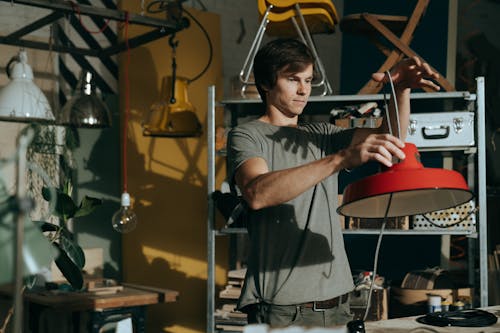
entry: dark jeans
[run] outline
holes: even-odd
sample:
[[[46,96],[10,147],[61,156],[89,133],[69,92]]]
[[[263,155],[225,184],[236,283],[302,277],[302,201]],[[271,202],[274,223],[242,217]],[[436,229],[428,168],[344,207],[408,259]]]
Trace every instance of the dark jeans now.
[[[349,302],[344,303],[323,311],[315,311],[311,308],[306,308],[299,305],[275,305],[263,303],[250,305],[242,309],[248,314],[248,324],[267,324],[272,327],[284,327],[293,325],[297,326],[318,327],[331,327],[345,324],[353,319],[353,315],[350,310]]]

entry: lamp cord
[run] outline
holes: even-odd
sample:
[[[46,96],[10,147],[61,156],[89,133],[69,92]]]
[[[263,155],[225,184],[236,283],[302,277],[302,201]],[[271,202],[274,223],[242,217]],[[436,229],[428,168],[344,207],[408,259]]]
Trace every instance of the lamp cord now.
[[[372,278],[368,295],[366,308],[363,320],[366,321],[371,305],[371,297],[373,292],[378,265],[378,261],[379,253],[380,248],[384,230],[388,219],[389,210],[392,202],[393,193],[390,193],[382,224],[377,242],[374,259]],[[393,97],[393,101],[396,115],[396,119],[398,128],[398,139],[400,136],[399,113],[395,91],[394,85],[389,71],[386,71],[390,84]],[[387,111],[386,114],[388,122],[388,127],[391,134],[392,134],[392,123],[390,120],[389,109],[386,102],[386,107]],[[384,101],[386,101],[385,97],[384,93]]]
[[[466,310],[446,312],[438,312],[430,313],[416,319],[419,323],[442,327],[448,326],[463,327],[481,327],[490,326],[496,323],[498,320],[497,316],[489,312],[478,309],[472,309],[470,310]]]
[[[179,42],[174,40],[176,36],[176,35],[175,33],[170,36],[169,41],[169,46],[171,47],[172,51],[172,55],[171,59],[172,59],[171,65],[172,71],[171,95],[169,102],[171,104],[175,104],[176,102],[175,93],[177,74],[177,73],[176,50]]]
[[[13,56],[8,62],[5,68],[7,76],[10,80],[11,76],[11,67],[14,62],[20,62],[20,58],[17,54],[16,56]]]
[[[212,42],[209,35],[207,31],[199,21],[190,13],[186,10],[184,8],[183,12],[187,14],[199,27],[200,29],[203,33],[207,41],[209,50],[209,57],[207,63],[201,72],[197,75],[191,79],[188,80],[188,84],[189,84],[197,80],[206,73],[212,62],[213,56],[213,47]]]
[[[441,228],[448,228],[459,224],[467,220],[472,214],[476,213],[479,209],[479,207],[475,207],[467,213],[467,214],[457,221],[452,223],[446,224],[439,224],[433,221],[433,218],[426,215],[429,213],[421,214],[421,215],[427,222],[436,227]]]
[[[73,1],[69,1],[73,9],[73,12],[76,12],[80,25],[84,28],[85,31],[91,34],[96,34],[101,33],[107,28],[108,28],[110,20],[109,18],[105,20],[104,19],[104,24],[100,27],[98,27],[98,30],[90,30],[84,23],[81,16],[81,12],[80,7],[77,3]],[[125,15],[128,17],[128,14]]]
[[[378,261],[379,253],[380,248],[384,230],[388,219],[388,215],[392,200],[393,193],[389,193],[389,198],[385,212],[376,247],[375,252],[373,268],[372,279],[368,295],[366,308],[363,320],[366,321],[371,305],[371,297],[373,292],[378,265]]]
[[[186,0],[178,0],[175,4],[164,0],[155,0],[151,1],[147,7],[147,11],[150,13],[158,13],[163,11],[167,11],[167,13],[171,10],[176,12],[175,14],[180,17],[175,17],[175,19],[181,22],[181,17],[184,12],[191,20],[193,20],[200,29],[204,35],[207,41],[209,50],[209,55],[207,63],[200,73],[196,75],[192,78],[187,80],[188,85],[189,84],[197,80],[206,73],[212,62],[213,58],[213,45],[210,37],[207,31],[201,23],[190,12],[183,8],[182,3]],[[199,3],[203,8],[206,12],[206,9],[200,1]]]
[[[130,56],[130,48],[128,35],[129,19],[129,13],[126,11],[124,31],[125,29],[125,43],[127,52],[126,53],[126,61],[124,70],[125,78],[125,106],[123,126],[123,184],[123,192],[127,192],[128,183],[127,172],[128,174],[127,165],[127,151],[128,129],[129,114],[130,104],[130,82],[129,78]]]
[[[397,136],[400,140],[401,136],[401,133],[399,115],[399,111],[397,103],[395,89],[393,81],[391,76],[390,71],[386,71],[386,75],[388,76],[389,81],[394,104],[396,120],[397,129],[398,131]],[[390,129],[392,129],[392,124],[390,121],[389,125]],[[391,130],[391,134],[392,134],[393,131]],[[389,113],[389,108],[388,111],[387,113]]]

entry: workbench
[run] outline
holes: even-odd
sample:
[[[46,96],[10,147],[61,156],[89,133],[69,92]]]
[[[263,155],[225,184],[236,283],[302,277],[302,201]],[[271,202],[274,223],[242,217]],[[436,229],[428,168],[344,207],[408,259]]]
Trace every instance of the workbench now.
[[[393,319],[376,321],[368,321],[364,323],[366,333],[500,333],[500,321],[493,325],[485,327],[440,327],[422,324],[416,321],[419,316],[405,317]],[[349,333],[345,325],[328,328],[322,328],[316,327],[308,328],[296,326],[292,326],[284,328],[273,329],[263,324],[246,325],[243,333]],[[481,309],[492,313],[500,318],[500,305],[487,307]]]
[[[414,317],[406,317],[386,320],[367,322],[365,324],[366,333],[399,333],[403,332],[420,333],[427,333],[431,332],[442,333],[500,333],[500,319],[495,325],[484,327],[438,327],[429,325],[425,325],[418,322],[416,320],[419,316]],[[488,307],[482,309],[492,313],[499,317],[500,317],[500,305]]]
[[[108,323],[116,322],[125,318],[131,318],[134,328],[134,332],[145,333],[146,310],[147,306],[160,303],[176,302],[179,295],[177,291],[130,284],[123,284],[123,289],[108,293],[84,292],[66,292],[55,290],[44,290],[38,291],[28,290],[23,294],[26,306],[27,323],[32,333],[45,332],[44,325],[40,325],[41,319],[48,311],[57,314],[51,316],[51,321],[57,318],[61,320],[60,325],[64,322],[63,316],[69,316],[71,323],[71,332],[87,332],[98,333],[102,327]]]

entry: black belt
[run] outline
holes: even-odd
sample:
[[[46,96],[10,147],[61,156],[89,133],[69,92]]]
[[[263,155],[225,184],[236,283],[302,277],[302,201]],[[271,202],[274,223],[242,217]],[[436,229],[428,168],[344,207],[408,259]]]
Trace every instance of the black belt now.
[[[315,311],[323,311],[327,309],[333,308],[337,306],[346,302],[347,302],[349,294],[345,294],[328,300],[320,301],[315,301],[301,304],[300,306],[306,308],[311,308]]]

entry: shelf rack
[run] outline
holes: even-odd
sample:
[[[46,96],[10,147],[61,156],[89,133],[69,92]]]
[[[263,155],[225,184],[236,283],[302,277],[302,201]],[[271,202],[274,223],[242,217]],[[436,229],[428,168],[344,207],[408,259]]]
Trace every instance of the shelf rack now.
[[[479,279],[475,280],[475,271],[473,266],[469,268],[469,280],[477,282],[479,289],[479,305],[483,307],[488,306],[487,236],[487,206],[485,128],[485,94],[484,77],[477,77],[476,82],[476,93],[466,92],[412,93],[410,97],[412,101],[439,100],[444,101],[457,100],[461,99],[466,102],[468,111],[474,111],[476,116],[475,123],[475,145],[471,147],[444,147],[436,149],[418,149],[422,151],[442,151],[461,150],[468,155],[468,172],[467,179],[472,190],[475,194],[475,199],[479,209],[477,215],[476,231],[442,230],[385,230],[383,234],[412,236],[433,235],[439,236],[448,235],[463,235],[468,236],[470,240],[477,240],[479,259]],[[215,229],[215,204],[211,196],[215,190],[215,112],[216,106],[223,106],[228,109],[229,115],[224,114],[226,125],[231,126],[237,125],[235,120],[249,105],[256,108],[263,103],[258,99],[242,99],[238,98],[225,100],[218,104],[215,100],[215,87],[211,85],[208,89],[208,126],[207,130],[208,148],[208,186],[207,257],[208,270],[207,285],[207,332],[215,332],[214,318],[215,290],[215,238],[218,236],[245,233],[245,228],[229,228]],[[330,110],[333,104],[369,101],[384,101],[384,94],[374,95],[345,95],[311,96],[304,112],[310,111],[311,106],[315,109],[314,114],[324,114]],[[379,234],[379,230],[373,229],[359,229],[357,230],[344,230],[343,234],[375,235]],[[473,263],[475,253],[470,249],[469,254],[470,262]]]
[[[53,0],[49,1],[45,0],[0,0],[13,5],[17,4],[51,10],[53,11],[45,16],[23,27],[4,36],[0,36],[0,44],[10,45],[43,50],[50,50],[61,53],[67,53],[102,58],[106,58],[126,50],[128,46],[131,49],[152,41],[177,32],[187,27],[190,23],[185,20],[175,20],[161,19],[130,13],[126,11],[116,9],[100,8],[89,5],[81,4],[73,4],[68,1]],[[94,19],[104,19],[146,26],[154,28],[150,31],[129,39],[127,47],[127,41],[123,41],[105,48],[83,48],[70,45],[52,44],[45,42],[36,41],[25,39],[26,35],[44,27],[64,17],[76,16],[74,15],[81,15],[90,17]]]

